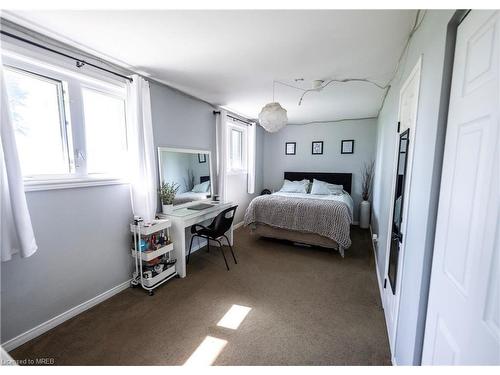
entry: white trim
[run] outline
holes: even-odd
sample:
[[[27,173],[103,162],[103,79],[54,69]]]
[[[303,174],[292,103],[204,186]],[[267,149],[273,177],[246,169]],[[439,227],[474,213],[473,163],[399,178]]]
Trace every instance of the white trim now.
[[[394,316],[391,315],[394,326],[392,331],[392,335],[388,336],[391,350],[391,359],[393,364],[396,364],[395,353],[399,320],[399,312],[403,280],[405,275],[404,270],[404,263],[406,251],[406,244],[409,202],[411,194],[411,183],[413,171],[413,159],[416,141],[416,128],[418,124],[418,114],[420,95],[421,76],[422,64],[422,55],[420,55],[415,65],[403,84],[400,89],[398,103],[398,122],[401,118],[402,94],[415,76],[417,76],[417,94],[414,99],[416,102],[416,111],[414,121],[409,127],[410,133],[410,144],[407,150],[406,173],[404,190],[405,194],[403,205],[402,219],[401,223],[402,227],[403,239],[398,259],[398,269],[395,290],[393,295],[388,274],[390,258],[391,239],[392,235],[393,209],[392,205],[395,197],[396,181],[398,163],[399,143],[399,133],[395,133],[398,135],[394,140],[396,144],[393,159],[392,182],[390,200],[391,204],[391,208],[389,212],[389,217],[385,247],[385,264],[384,277],[388,279],[389,286],[384,293],[384,301],[386,307],[388,298],[394,298]],[[387,322],[387,314],[392,314],[391,309],[385,308],[384,313]],[[392,353],[392,348],[394,348],[394,353]]]
[[[369,227],[371,236],[372,248],[375,261],[375,270],[377,278],[377,282],[379,287],[379,292],[381,300],[383,310],[386,310],[385,309],[384,300],[385,302],[384,296],[383,289],[384,291],[382,280],[380,279],[380,275],[378,271],[378,262],[376,248],[375,241],[373,241],[373,231],[371,223]],[[391,353],[391,359],[392,365],[396,366],[397,364],[395,357],[392,352],[390,345],[389,344],[389,348]],[[387,335],[389,336],[389,332],[387,323],[385,315],[385,311],[384,313],[384,321]]]
[[[238,123],[234,120],[228,117],[226,118],[227,128],[227,154],[226,152],[229,167],[226,173],[228,175],[248,175],[248,126],[244,126]],[[231,133],[234,130],[241,133],[241,145],[240,149],[241,157],[241,168],[231,168],[232,160],[231,158],[233,142]]]
[[[129,181],[125,179],[115,178],[71,178],[65,179],[43,180],[24,180],[24,188],[25,192],[40,191],[64,189],[90,187],[112,185],[129,184]]]
[[[27,331],[3,343],[2,342],[2,347],[8,352],[48,331],[73,317],[87,310],[126,289],[130,286],[130,279],[124,282],[70,309]]]
[[[244,221],[242,219],[242,221],[238,223],[233,226],[233,230],[235,230],[244,225]]]

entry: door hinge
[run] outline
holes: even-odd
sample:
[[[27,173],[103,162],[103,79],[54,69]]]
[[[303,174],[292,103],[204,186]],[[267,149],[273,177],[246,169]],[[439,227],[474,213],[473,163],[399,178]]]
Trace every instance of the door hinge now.
[[[400,126],[401,124],[399,120],[398,122],[397,127],[397,131],[399,134],[400,130]]]
[[[384,284],[383,288],[385,289],[387,284],[387,278],[384,279]]]

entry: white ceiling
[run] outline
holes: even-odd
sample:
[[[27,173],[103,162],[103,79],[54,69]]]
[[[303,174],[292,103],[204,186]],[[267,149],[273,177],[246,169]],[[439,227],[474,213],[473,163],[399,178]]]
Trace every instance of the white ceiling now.
[[[385,85],[391,76],[411,27],[415,14],[413,10],[355,10],[351,11],[333,10],[234,10],[230,11],[116,10],[51,11],[11,11],[6,14],[28,22],[66,41],[71,40],[103,56],[110,57],[169,85],[211,103],[224,106],[250,118],[257,118],[260,108],[272,99],[272,81],[276,80],[296,85],[295,78],[305,78],[299,85],[308,89],[313,79],[368,78]],[[298,104],[302,91],[277,84],[275,98],[288,110],[289,122],[297,124],[338,119],[376,116],[383,96],[383,91],[370,84],[352,82],[343,84],[332,84],[320,92],[307,93],[300,108]]]

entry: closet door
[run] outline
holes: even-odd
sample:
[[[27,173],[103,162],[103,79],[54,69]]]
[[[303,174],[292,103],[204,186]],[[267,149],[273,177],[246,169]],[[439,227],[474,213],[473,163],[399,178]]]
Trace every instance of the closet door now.
[[[472,11],[462,22],[458,28],[441,185],[423,353],[422,364],[471,365],[500,365],[500,284],[499,269],[500,226],[499,222],[500,188],[499,180],[500,158],[499,75],[500,11]]]

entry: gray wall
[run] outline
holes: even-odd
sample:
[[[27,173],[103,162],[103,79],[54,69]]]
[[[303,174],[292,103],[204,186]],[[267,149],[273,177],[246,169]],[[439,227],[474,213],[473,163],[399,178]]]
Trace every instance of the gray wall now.
[[[423,321],[425,321],[426,305],[428,291],[426,282],[430,272],[430,260],[432,253],[432,241],[428,238],[433,232],[431,226],[434,221],[432,213],[436,210],[430,202],[436,203],[432,186],[438,176],[433,176],[434,164],[436,153],[436,137],[438,133],[438,120],[445,46],[447,25],[454,11],[450,10],[442,11],[428,11],[420,28],[412,39],[407,56],[397,79],[393,84],[377,122],[377,155],[373,202],[372,229],[380,236],[377,248],[378,271],[382,281],[385,275],[388,222],[391,205],[390,200],[392,177],[393,160],[397,134],[395,130],[398,118],[399,94],[401,86],[413,68],[420,56],[422,56],[421,82],[414,149],[413,168],[411,180],[405,254],[403,262],[404,271],[396,340],[395,357],[398,364],[418,364],[420,360],[421,343],[423,335]]]
[[[16,254],[11,261],[1,263],[1,318],[0,341],[5,342],[90,299],[128,280],[131,274],[131,258],[129,254],[130,238],[128,231],[128,224],[132,218],[129,185],[102,186],[30,192],[26,194],[35,234],[39,249],[33,256],[21,260]],[[1,25],[3,29],[30,39],[36,34],[39,39],[57,49],[61,46],[63,52],[71,51],[75,55],[99,65],[99,61],[68,46],[30,31],[26,35],[23,28],[1,19]],[[48,58],[66,65],[68,61],[55,58],[52,53],[47,53]],[[130,73],[111,64],[107,67],[126,74]],[[27,45],[19,42],[20,47]]]
[[[1,264],[1,341],[4,342],[124,282],[130,278],[131,266],[131,258],[129,254],[130,240],[127,229],[132,216],[128,184],[105,186],[32,192],[27,193],[28,204],[39,249],[33,256],[24,259],[14,256],[12,260]]]
[[[376,147],[376,137],[377,127],[376,118],[366,120],[357,120],[332,123],[288,126],[276,133],[266,133],[264,141],[264,187],[277,190],[281,188],[284,171],[337,172],[353,173],[352,190],[352,195],[354,203],[354,221],[358,220],[359,204],[361,200],[361,181],[360,170],[365,162],[375,161]],[[354,154],[340,154],[341,139],[355,139]],[[311,155],[312,141],[323,141],[323,155]],[[297,142],[296,155],[285,155],[285,142]]]
[[[161,84],[152,81],[150,84],[153,128],[155,148],[160,146],[210,150],[215,157],[216,140],[215,137],[215,118],[213,114],[214,107],[209,104],[192,97],[186,95],[176,90]]]

